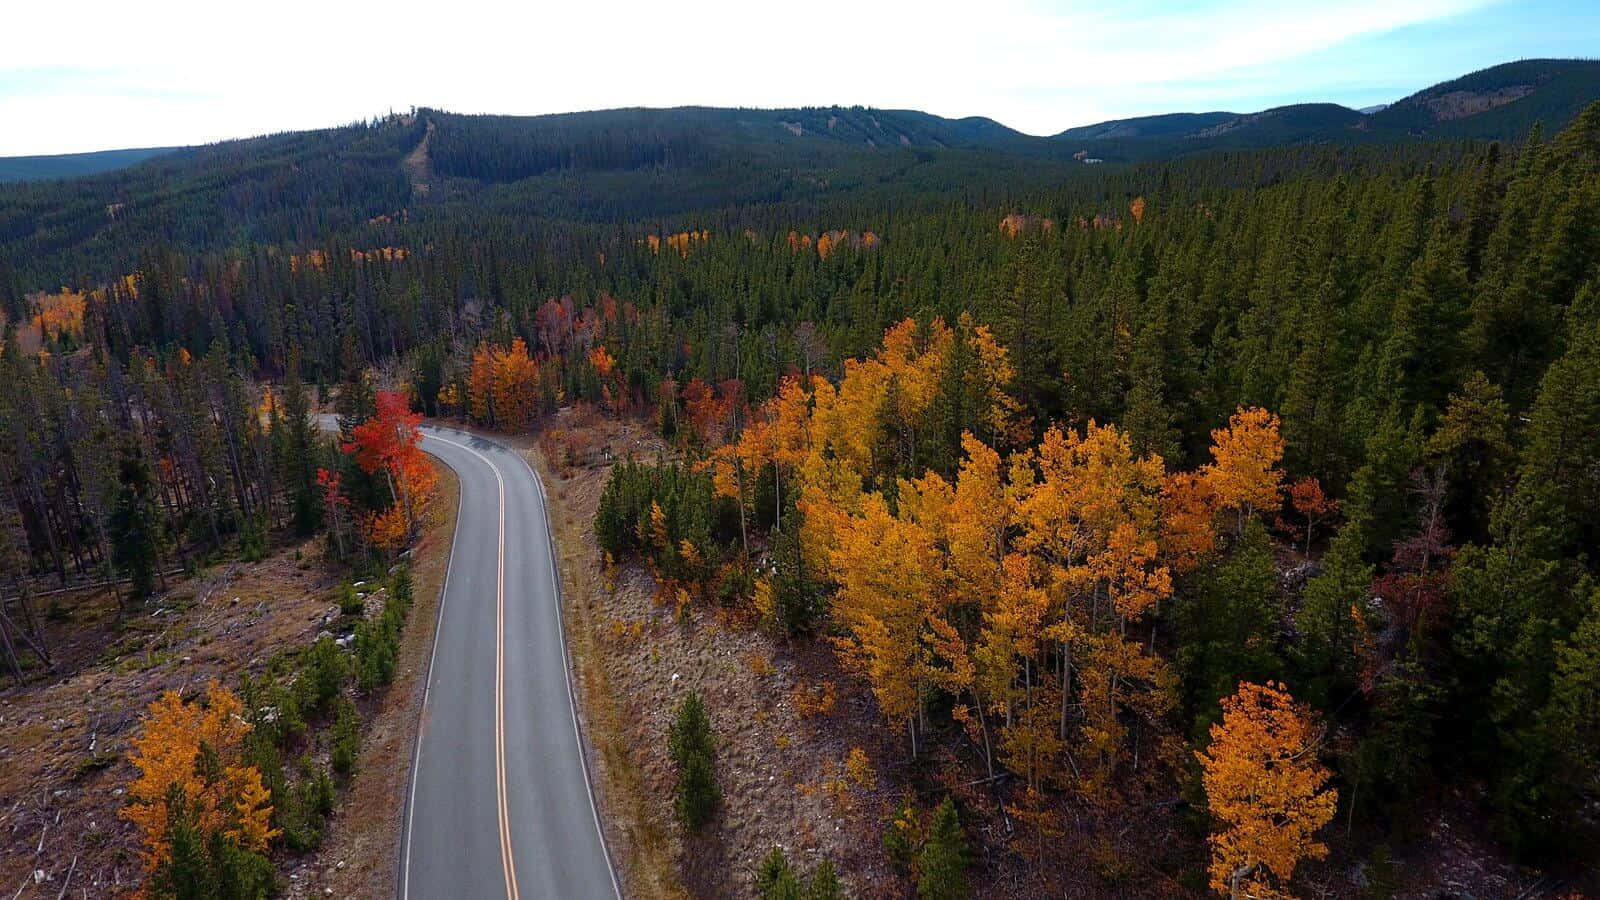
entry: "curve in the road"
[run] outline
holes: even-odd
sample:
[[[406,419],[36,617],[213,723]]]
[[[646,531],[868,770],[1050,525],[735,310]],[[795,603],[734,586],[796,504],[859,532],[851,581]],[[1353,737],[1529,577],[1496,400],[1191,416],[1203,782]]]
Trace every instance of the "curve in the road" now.
[[[401,898],[496,897],[519,900],[524,887],[532,897],[595,898],[621,896],[590,785],[563,630],[560,592],[542,482],[519,452],[465,432],[425,426],[423,448],[457,472],[461,499],[419,722],[404,820],[398,894]],[[495,789],[487,788],[490,768]]]

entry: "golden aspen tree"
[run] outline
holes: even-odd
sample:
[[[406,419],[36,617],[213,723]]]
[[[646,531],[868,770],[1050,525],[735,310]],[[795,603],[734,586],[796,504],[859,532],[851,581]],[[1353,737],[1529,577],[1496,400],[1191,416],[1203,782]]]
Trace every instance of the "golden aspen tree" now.
[[[1033,560],[1022,553],[1009,553],[1001,561],[1002,580],[993,602],[983,610],[978,640],[972,649],[976,690],[988,710],[1002,717],[1001,731],[1002,761],[1025,779],[1031,788],[1038,788],[1043,779],[1054,775],[1054,762],[1062,747],[1054,719],[1059,687],[1053,687],[1036,662],[1042,648],[1043,625],[1050,608],[1049,594],[1039,585],[1033,571]]]
[[[861,516],[844,516],[829,562],[830,573],[838,586],[832,602],[833,616],[847,634],[833,640],[847,665],[866,678],[885,718],[908,731],[913,757],[918,752],[917,735],[925,690],[935,677],[933,643],[952,639],[953,631],[944,623],[935,624],[941,576],[936,550],[926,529],[909,520],[892,515],[881,495],[874,493],[863,497]]]
[[[1314,837],[1332,818],[1337,804],[1337,791],[1326,786],[1332,774],[1317,758],[1320,729],[1312,712],[1294,699],[1281,684],[1260,685],[1243,682],[1234,696],[1222,700],[1223,719],[1210,727],[1211,746],[1195,755],[1203,767],[1203,781],[1215,830],[1211,837],[1210,887],[1229,897],[1288,898],[1287,887],[1300,860],[1325,858],[1328,848]]]
[[[1237,533],[1242,534],[1246,522],[1255,512],[1275,509],[1281,501],[1283,473],[1279,465],[1283,457],[1284,443],[1279,433],[1279,418],[1263,408],[1240,408],[1231,416],[1227,427],[1213,430],[1212,462],[1202,466],[1201,473],[1215,497],[1219,509],[1237,511]]]
[[[1215,523],[1217,501],[1208,480],[1197,472],[1174,472],[1167,476],[1162,486],[1160,500],[1160,526],[1159,545],[1162,558],[1173,571],[1182,574],[1194,571],[1218,549]]]
[[[988,429],[988,441],[994,445],[1021,445],[1031,440],[1031,426],[1021,404],[1006,391],[1015,377],[1015,370],[1010,362],[1006,348],[997,341],[987,325],[973,325],[969,314],[963,313],[959,323],[961,330],[970,335],[966,342],[976,361],[964,377],[986,401],[978,420]]]
[[[919,338],[919,330],[914,320],[908,318],[886,330],[876,361],[892,386],[894,420],[902,427],[910,462],[915,465],[920,434],[928,412],[938,395],[946,361],[953,345],[954,335],[941,318],[935,318]]]
[[[770,439],[771,457],[774,471],[775,509],[774,529],[782,530],[783,480],[786,471],[791,471],[803,461],[809,452],[811,443],[809,422],[811,395],[803,381],[797,377],[789,376],[781,379],[777,395],[766,404],[766,417],[771,429]]]

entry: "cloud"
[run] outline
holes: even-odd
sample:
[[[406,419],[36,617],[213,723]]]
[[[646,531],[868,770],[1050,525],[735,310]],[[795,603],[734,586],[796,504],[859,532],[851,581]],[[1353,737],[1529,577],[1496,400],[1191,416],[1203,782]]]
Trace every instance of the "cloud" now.
[[[184,143],[339,123],[413,105],[522,114],[633,105],[721,105],[776,106],[836,103],[918,108],[949,115],[985,114],[1034,134],[1133,111],[1131,103],[1172,97],[1166,108],[1190,104],[1196,93],[1183,85],[1241,76],[1362,38],[1462,14],[1484,5],[1480,0],[1354,0],[1346,3],[1252,0],[1195,4],[1042,3],[1002,0],[981,3],[891,2],[805,6],[717,0],[698,4],[650,2],[505,4],[478,0],[386,3],[380,6],[300,0],[254,5],[186,0],[148,4],[66,0],[9,10],[7,34],[0,41],[0,154],[59,152],[114,146]],[[1283,89],[1277,72],[1255,91]]]

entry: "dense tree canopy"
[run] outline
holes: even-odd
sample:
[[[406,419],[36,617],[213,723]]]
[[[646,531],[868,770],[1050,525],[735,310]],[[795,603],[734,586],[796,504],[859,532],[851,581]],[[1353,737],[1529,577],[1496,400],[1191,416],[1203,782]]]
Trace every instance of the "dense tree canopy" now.
[[[1600,524],[1600,103],[1554,137],[1513,144],[1417,143],[1230,151],[1159,164],[1095,167],[981,146],[888,148],[868,155],[821,143],[801,158],[732,157],[685,131],[629,119],[592,132],[470,141],[471,120],[424,111],[324,133],[283,136],[79,181],[0,188],[0,482],[12,579],[130,574],[141,591],[165,569],[271,526],[330,527],[333,541],[388,543],[413,531],[426,479],[416,456],[413,409],[519,432],[573,402],[653,420],[682,458],[617,466],[594,529],[615,559],[638,553],[686,597],[758,598],[774,626],[825,635],[914,757],[943,720],[973,738],[987,767],[1015,774],[1024,824],[1055,801],[1091,804],[1100,816],[1175,792],[1196,748],[1210,788],[1270,764],[1235,746],[1254,730],[1327,758],[1343,807],[1378,828],[1397,826],[1444,782],[1479,783],[1500,835],[1528,859],[1593,854],[1597,563]],[[307,430],[308,393],[340,382],[345,460]],[[1278,883],[1316,851],[1308,830],[1299,851],[1250,850]],[[1325,716],[1341,740],[1320,746],[1290,692]],[[1212,799],[1220,835],[1249,825],[1250,809]],[[1295,802],[1333,805],[1317,774]]]

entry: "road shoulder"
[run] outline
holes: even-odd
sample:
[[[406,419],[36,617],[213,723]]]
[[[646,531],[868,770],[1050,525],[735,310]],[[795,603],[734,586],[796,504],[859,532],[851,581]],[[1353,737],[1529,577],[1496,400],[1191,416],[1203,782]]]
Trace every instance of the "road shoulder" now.
[[[349,790],[328,824],[323,846],[291,874],[284,896],[390,897],[395,894],[402,821],[418,723],[460,499],[457,476],[448,466],[433,460],[440,480],[434,518],[411,554],[416,601],[402,635],[395,680],[361,708],[366,725],[357,771]]]

